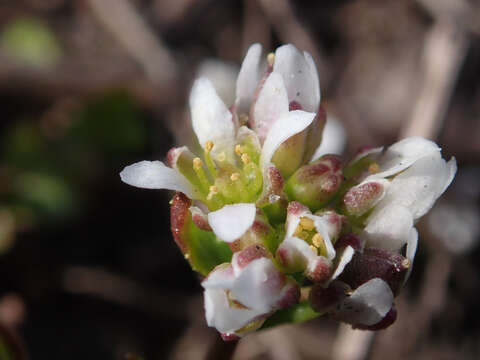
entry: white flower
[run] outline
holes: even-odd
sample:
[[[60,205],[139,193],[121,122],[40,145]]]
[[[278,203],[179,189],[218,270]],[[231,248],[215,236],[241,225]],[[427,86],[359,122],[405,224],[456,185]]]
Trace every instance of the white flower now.
[[[374,192],[364,195],[368,191],[363,191],[364,197],[370,196],[373,201],[369,205],[374,208],[366,220],[364,231],[362,235],[366,241],[366,246],[398,252],[407,244],[406,257],[413,263],[418,241],[418,233],[414,226],[416,221],[427,212],[452,181],[457,169],[455,158],[447,162],[441,157],[440,148],[433,142],[420,137],[410,137],[402,140],[392,145],[381,155],[381,148],[369,150],[367,154],[379,156],[377,162],[373,164],[373,171],[358,185],[349,190],[349,194],[362,193],[362,189],[375,186]]]
[[[203,282],[206,317],[208,325],[216,328],[219,332],[228,336],[234,334],[241,337],[246,333],[257,329],[262,325],[267,316],[279,309],[289,307],[298,301],[299,295],[299,289],[297,284],[275,268],[271,260],[266,256],[267,251],[259,245],[254,245],[234,254],[231,264],[223,264],[214,269]]]

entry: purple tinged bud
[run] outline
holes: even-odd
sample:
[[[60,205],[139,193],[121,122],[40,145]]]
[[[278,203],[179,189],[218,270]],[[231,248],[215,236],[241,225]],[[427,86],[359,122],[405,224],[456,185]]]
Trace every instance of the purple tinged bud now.
[[[238,268],[241,269],[245,267],[254,260],[264,257],[268,258],[269,254],[265,247],[258,245],[252,245],[239,252],[235,253],[233,260]]]
[[[341,301],[347,296],[347,292],[351,289],[347,285],[339,281],[334,281],[326,288],[319,284],[315,284],[312,288],[309,295],[309,302],[313,309],[317,312],[324,313],[329,311],[332,309]]]
[[[364,214],[380,201],[385,192],[385,186],[381,182],[371,181],[351,188],[345,195],[343,201],[346,210],[349,215],[360,216]]]
[[[391,252],[386,250],[374,248],[366,248],[363,253],[356,252],[352,259],[339,277],[339,280],[343,281],[353,288],[357,288],[368,281],[374,278],[379,278],[385,281],[390,287],[395,296],[398,294],[402,286],[410,264],[409,260],[399,254]]]
[[[336,242],[335,247],[337,249],[346,248],[344,247],[350,246],[357,252],[362,252],[364,247],[364,240],[363,240],[354,234],[350,233],[351,234],[346,234],[344,235]]]
[[[329,202],[337,193],[343,181],[342,167],[342,163],[339,156],[334,155],[325,155],[313,163],[303,166],[294,173],[287,182],[285,187],[285,191],[291,200],[296,200],[308,206],[312,211],[316,211]]]

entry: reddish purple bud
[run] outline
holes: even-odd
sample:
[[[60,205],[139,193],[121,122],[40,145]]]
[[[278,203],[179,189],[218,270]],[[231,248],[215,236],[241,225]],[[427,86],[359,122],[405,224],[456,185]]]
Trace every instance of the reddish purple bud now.
[[[279,170],[273,166],[269,166],[266,171],[264,177],[264,191],[257,202],[257,206],[262,208],[272,223],[279,223],[285,221],[286,209],[288,203],[283,189],[284,185],[284,180]]]
[[[356,251],[358,252],[362,252],[363,250],[364,245],[364,241],[354,234],[351,233],[341,236],[340,239],[336,242],[335,247],[336,249],[340,249],[345,247],[350,246]]]
[[[305,274],[308,278],[314,282],[318,283],[322,283],[326,281],[331,277],[332,273],[332,262],[327,259],[323,257],[319,256],[314,262],[310,262],[307,267]]]
[[[291,200],[296,200],[308,206],[312,211],[316,211],[326,204],[335,196],[343,181],[343,175],[341,169],[342,165],[341,159],[335,155],[326,155],[310,164],[304,165],[295,172],[286,183],[285,187],[285,191]]]
[[[277,304],[278,309],[285,309],[290,307],[298,303],[300,299],[300,289],[297,283],[293,281],[292,280],[291,286],[287,288],[285,292],[283,297],[281,298]]]
[[[352,326],[354,329],[367,330],[375,331],[382,330],[387,328],[395,322],[397,317],[397,311],[395,306],[394,303],[392,307],[390,310],[381,321],[373,325],[368,326],[359,324],[353,325]]]
[[[188,252],[188,247],[185,238],[187,230],[187,224],[190,218],[190,214],[189,209],[191,205],[191,200],[185,195],[183,193],[177,192],[174,196],[171,202],[170,213],[171,231],[173,235],[174,239],[176,243],[184,255]]]
[[[266,248],[262,246],[257,244],[258,245],[252,245],[237,253],[235,253],[233,261],[235,261],[237,266],[241,269],[247,266],[251,262],[256,259],[264,257],[268,257],[269,254]]]
[[[334,281],[326,288],[318,284],[314,285],[311,290],[309,296],[309,300],[312,307],[316,312],[324,313],[330,310],[338,303],[346,297],[346,292],[350,289],[347,285],[343,283],[338,281]]]
[[[354,289],[374,278],[379,278],[387,282],[395,296],[397,295],[402,286],[409,267],[410,263],[406,258],[399,254],[391,252],[386,250],[373,248],[366,248],[363,253],[356,252],[352,259],[339,277],[340,280],[346,283]]]
[[[357,186],[353,187],[344,195],[343,201],[345,208],[348,214],[356,216],[361,216],[373,207],[383,196],[385,192],[385,186],[381,182],[373,181]]]

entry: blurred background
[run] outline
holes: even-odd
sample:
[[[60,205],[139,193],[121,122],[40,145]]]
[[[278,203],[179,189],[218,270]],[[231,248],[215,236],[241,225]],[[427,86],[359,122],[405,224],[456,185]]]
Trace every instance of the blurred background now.
[[[399,317],[393,327],[379,333],[351,331],[324,317],[300,326],[286,326],[254,334],[239,342],[234,359],[477,359],[480,355],[479,199],[480,195],[480,2],[475,0],[367,0],[343,1],[233,0],[0,0],[0,359],[155,359],[219,359],[229,350],[205,324],[200,284],[172,240],[169,229],[169,193],[132,188],[120,182],[118,174],[125,165],[144,159],[163,159],[172,145],[193,143],[186,104],[192,80],[201,74],[211,78],[225,102],[233,103],[235,77],[248,45],[259,41],[267,52],[286,42],[314,55],[321,79],[322,101],[329,115],[326,149],[350,157],[360,146],[390,144],[404,136],[421,135],[439,142],[445,158],[455,155],[460,166],[456,180],[429,215],[418,224],[421,239],[412,278],[397,301]]]

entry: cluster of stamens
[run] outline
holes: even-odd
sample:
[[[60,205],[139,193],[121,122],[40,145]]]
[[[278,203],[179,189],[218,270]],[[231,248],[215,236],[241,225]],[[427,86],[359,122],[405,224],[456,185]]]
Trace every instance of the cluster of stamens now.
[[[302,217],[294,232],[294,236],[302,239],[308,243],[313,251],[318,255],[326,255],[326,249],[325,242],[321,234],[319,234],[316,230],[314,222],[312,219],[306,217]]]

